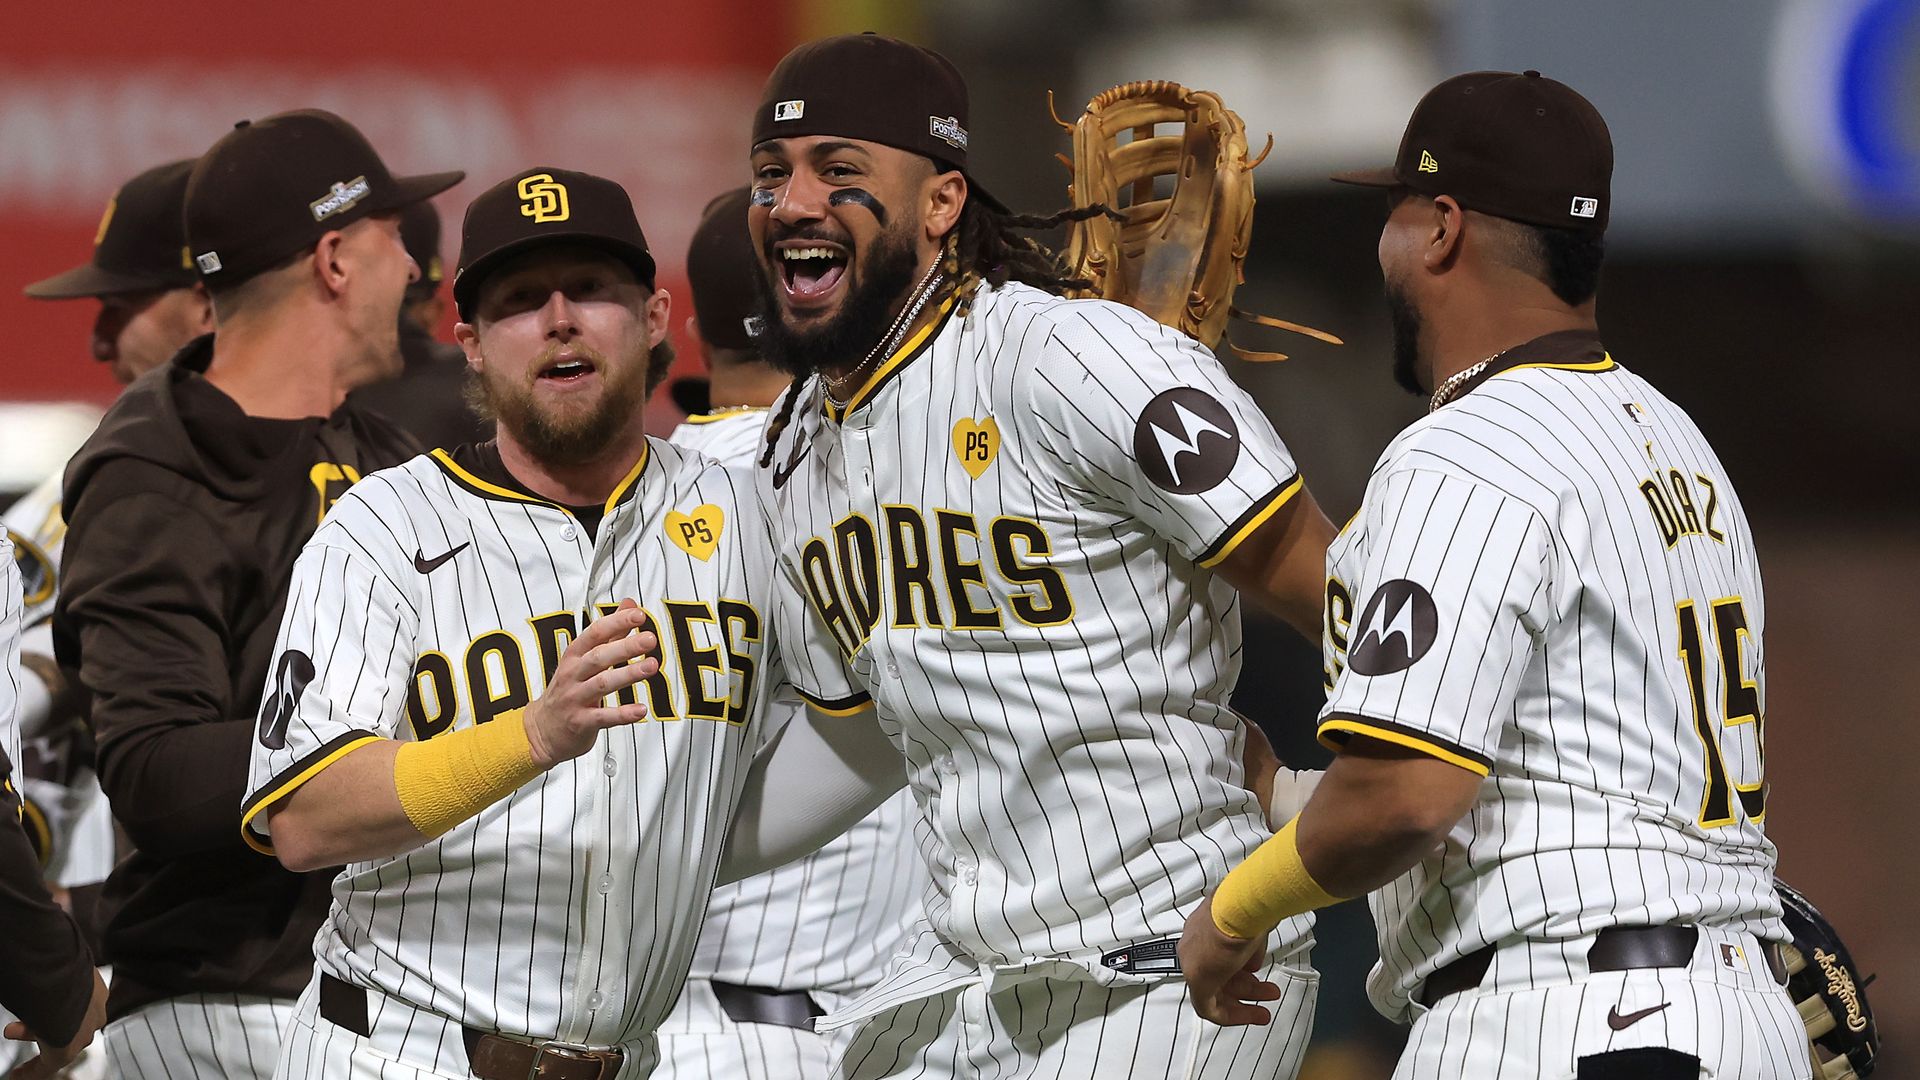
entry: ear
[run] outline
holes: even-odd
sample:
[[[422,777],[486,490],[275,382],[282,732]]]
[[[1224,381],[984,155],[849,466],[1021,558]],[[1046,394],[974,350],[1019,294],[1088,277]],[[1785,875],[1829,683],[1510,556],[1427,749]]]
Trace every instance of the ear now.
[[[211,300],[203,282],[196,282],[192,287],[195,324],[199,333],[206,333],[215,331],[214,313]]]
[[[648,337],[649,347],[657,347],[667,336],[669,332],[671,309],[671,297],[667,290],[660,288],[653,291],[646,301],[645,310],[648,329]]]
[[[1431,204],[1431,229],[1422,253],[1423,266],[1430,271],[1440,272],[1451,268],[1460,251],[1466,215],[1465,211],[1451,196],[1441,195],[1434,198]]]
[[[345,290],[350,276],[345,248],[345,234],[337,230],[325,232],[319,240],[310,258],[315,280],[326,292],[330,298],[339,296]]]
[[[928,182],[924,197],[926,208],[924,223],[926,238],[937,245],[956,227],[968,195],[968,185],[964,176],[957,170],[935,174]]]
[[[471,370],[478,371],[482,369],[484,362],[480,349],[480,336],[476,325],[461,321],[454,325],[454,338],[465,354],[468,366]]]
[[[707,346],[699,331],[696,318],[691,315],[684,320],[683,332],[688,340],[692,341],[704,357],[707,352]]]

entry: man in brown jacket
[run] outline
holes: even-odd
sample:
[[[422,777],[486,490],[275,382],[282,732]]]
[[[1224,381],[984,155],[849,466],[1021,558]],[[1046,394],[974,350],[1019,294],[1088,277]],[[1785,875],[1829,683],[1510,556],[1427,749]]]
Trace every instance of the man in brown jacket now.
[[[239,125],[198,160],[188,185],[185,214],[189,248],[214,305],[216,331],[128,388],[69,467],[63,502],[69,530],[55,619],[55,648],[92,696],[101,783],[136,850],[113,871],[103,900],[104,952],[115,968],[105,1040],[115,1074],[131,1079],[182,1074],[267,1077],[286,1016],[312,971],[311,940],[328,906],[331,871],[296,876],[242,844],[237,826],[249,746],[292,562],[331,502],[363,474],[404,461],[418,449],[398,428],[342,404],[349,390],[399,372],[397,327],[404,290],[419,273],[400,242],[399,211],[458,182],[458,172],[396,179],[358,131],[333,114],[302,110]]]

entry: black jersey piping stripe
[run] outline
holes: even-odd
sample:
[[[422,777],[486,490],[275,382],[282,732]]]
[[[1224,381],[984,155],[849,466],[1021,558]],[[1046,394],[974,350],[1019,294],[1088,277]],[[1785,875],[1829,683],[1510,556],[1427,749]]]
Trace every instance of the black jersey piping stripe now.
[[[379,736],[361,730],[352,730],[335,737],[284,770],[243,807],[243,816],[240,824],[242,836],[249,848],[269,856],[276,854],[270,841],[255,832],[251,827],[252,820],[272,804],[286,797],[342,756],[366,743],[381,741]]]
[[[827,699],[816,696],[794,686],[796,693],[811,707],[820,712],[833,716],[848,716],[873,708],[874,704],[870,696],[863,692],[837,699]]]
[[[1492,759],[1427,732],[1389,721],[1357,718],[1346,715],[1336,715],[1323,722],[1318,729],[1317,740],[1329,749],[1337,751],[1343,748],[1347,735],[1358,734],[1419,751],[1485,777],[1491,774]]]
[[[871,400],[884,386],[921,354],[929,349],[955,309],[956,293],[950,293],[937,310],[935,318],[911,337],[869,377],[859,390],[852,395],[844,408],[836,407],[822,395],[823,411],[828,418],[838,423]]]
[[[1201,568],[1212,568],[1227,559],[1241,543],[1293,499],[1303,486],[1303,477],[1296,473],[1262,498],[1258,499],[1237,519],[1203,552],[1196,562]]]

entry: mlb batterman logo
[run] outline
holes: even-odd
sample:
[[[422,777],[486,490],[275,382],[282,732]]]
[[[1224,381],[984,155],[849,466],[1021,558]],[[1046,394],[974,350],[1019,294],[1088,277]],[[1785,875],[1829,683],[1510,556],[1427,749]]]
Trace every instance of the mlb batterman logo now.
[[[798,120],[803,117],[805,104],[804,100],[788,100],[775,103],[774,118],[775,122]]]
[[[1574,197],[1571,202],[1570,216],[1591,219],[1596,218],[1599,200],[1593,197]]]
[[[521,200],[520,213],[538,223],[567,221],[570,213],[567,189],[547,173],[535,173],[522,178],[517,185],[517,193]]]

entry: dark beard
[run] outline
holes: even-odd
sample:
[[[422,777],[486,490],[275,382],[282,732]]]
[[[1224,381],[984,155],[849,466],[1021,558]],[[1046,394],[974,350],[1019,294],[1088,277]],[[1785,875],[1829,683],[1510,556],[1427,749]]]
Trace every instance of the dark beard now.
[[[650,353],[646,370],[609,380],[598,404],[586,415],[559,420],[538,408],[530,388],[495,386],[480,374],[470,377],[467,387],[468,403],[481,417],[498,421],[533,458],[545,464],[567,467],[589,464],[603,455],[637,412],[643,408],[652,385],[649,375],[663,359],[658,348]],[[610,366],[596,358],[596,369],[607,379]]]
[[[1385,290],[1393,337],[1393,373],[1396,383],[1413,395],[1424,397],[1432,392],[1419,382],[1420,357],[1419,338],[1423,323],[1417,310],[1401,291],[1389,282]]]
[[[865,358],[889,327],[897,306],[903,303],[913,283],[917,260],[910,230],[882,232],[862,259],[860,281],[851,284],[839,312],[811,330],[796,330],[783,318],[774,286],[764,266],[754,277],[759,295],[759,332],[755,342],[763,358],[776,369],[801,380],[826,367],[851,367]]]

